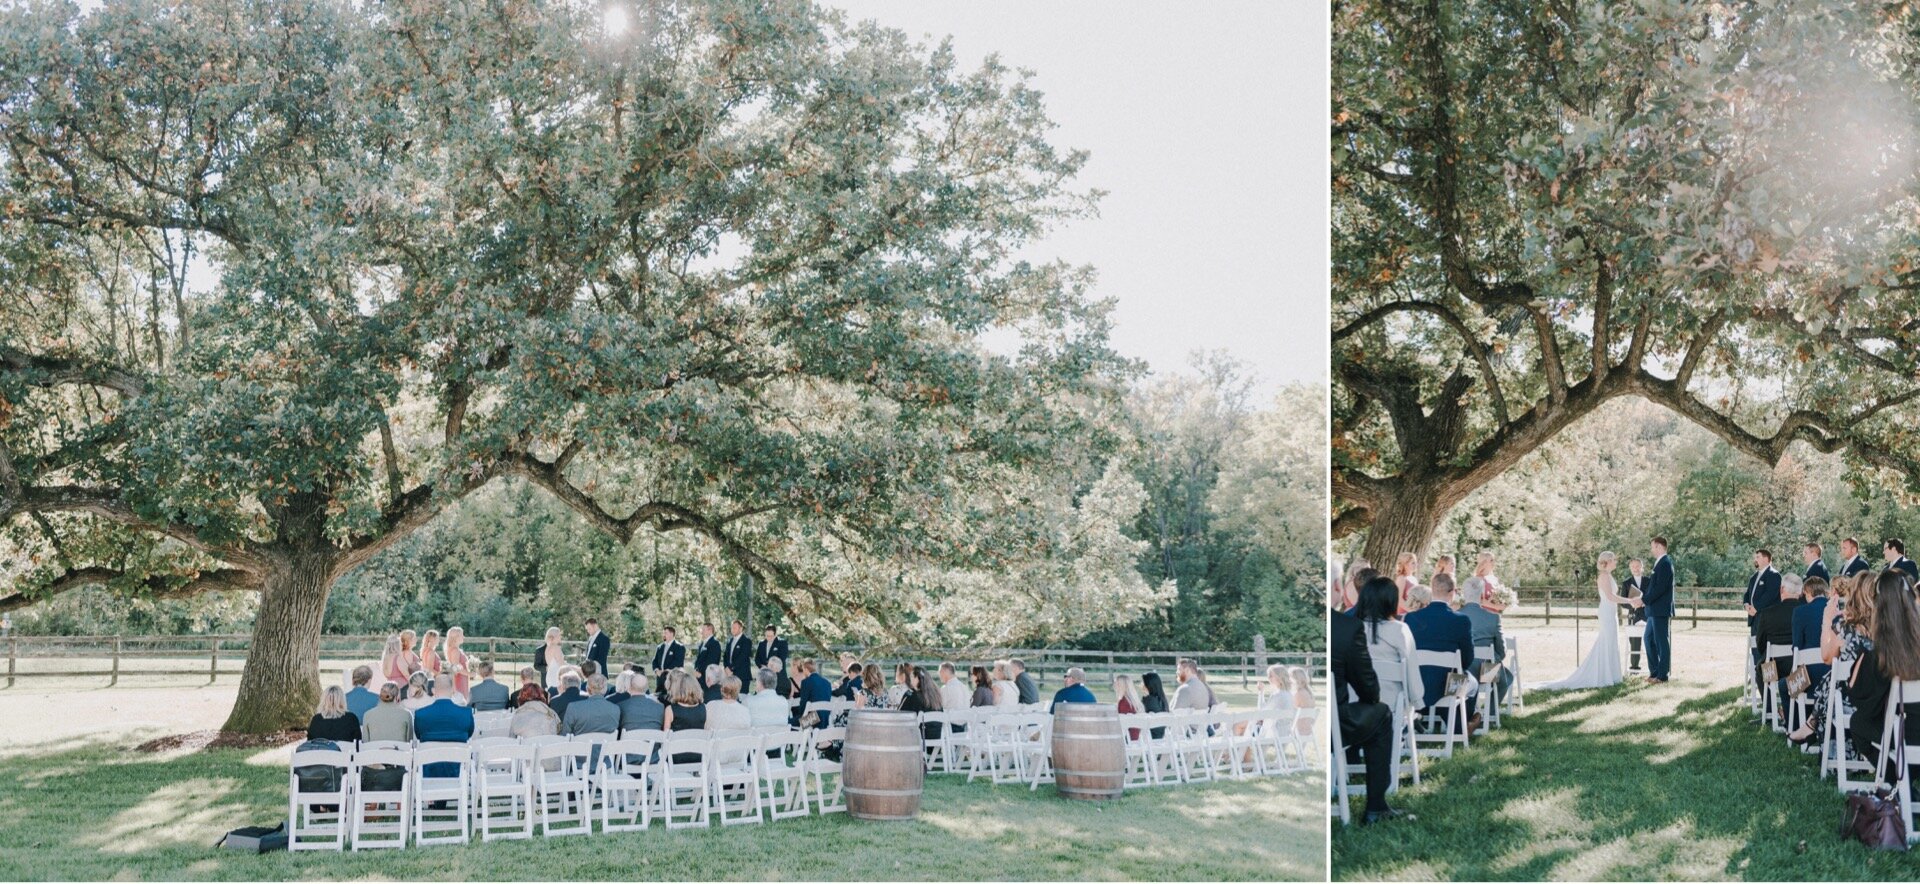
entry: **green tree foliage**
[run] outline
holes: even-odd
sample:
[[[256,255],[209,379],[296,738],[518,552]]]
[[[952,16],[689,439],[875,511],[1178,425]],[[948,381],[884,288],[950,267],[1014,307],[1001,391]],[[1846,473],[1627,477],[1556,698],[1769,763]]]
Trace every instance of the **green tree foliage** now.
[[[725,0],[635,7],[630,30],[603,33],[597,3],[130,1],[83,12],[71,4],[29,1],[0,12],[0,517],[33,566],[0,600],[12,608],[87,584],[163,599],[217,588],[259,593],[259,616],[229,730],[270,730],[305,720],[317,689],[313,653],[332,585],[476,490],[509,476],[541,490],[618,545],[669,533],[706,564],[756,575],[760,598],[802,633],[1000,639],[1016,604],[1042,638],[1133,620],[1164,597],[1133,570],[1138,545],[1122,536],[1143,491],[1105,464],[1121,442],[1120,395],[1134,368],[1107,347],[1108,304],[1091,296],[1088,270],[1015,257],[1055,222],[1087,213],[1093,197],[1072,184],[1084,156],[1053,147],[1041,96],[997,61],[962,72],[950,52],[804,4]],[[1019,341],[1011,354],[979,345],[987,332]]]
[[[1920,12],[1911,7],[1814,3],[1548,3],[1371,1],[1336,4],[1332,67],[1334,443],[1335,537],[1365,530],[1367,555],[1386,562],[1403,550],[1424,550],[1450,508],[1609,400],[1631,396],[1656,402],[1767,465],[1778,463],[1795,442],[1846,455],[1855,468],[1889,468],[1920,490],[1920,438],[1911,433],[1920,364],[1914,213]]]

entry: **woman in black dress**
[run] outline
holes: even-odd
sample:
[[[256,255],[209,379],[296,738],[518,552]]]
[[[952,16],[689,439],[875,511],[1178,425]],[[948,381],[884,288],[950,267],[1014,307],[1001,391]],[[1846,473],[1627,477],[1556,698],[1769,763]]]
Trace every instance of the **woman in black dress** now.
[[[344,692],[339,686],[331,686],[323,692],[316,714],[311,718],[306,734],[308,740],[330,740],[337,743],[350,744],[357,742],[361,735],[360,722],[355,714],[347,710]]]
[[[1163,713],[1169,711],[1169,704],[1161,678],[1156,672],[1148,672],[1142,675],[1141,681],[1145,691],[1142,701],[1146,713]],[[1151,737],[1158,740],[1164,736],[1165,727],[1156,727],[1151,729]]]

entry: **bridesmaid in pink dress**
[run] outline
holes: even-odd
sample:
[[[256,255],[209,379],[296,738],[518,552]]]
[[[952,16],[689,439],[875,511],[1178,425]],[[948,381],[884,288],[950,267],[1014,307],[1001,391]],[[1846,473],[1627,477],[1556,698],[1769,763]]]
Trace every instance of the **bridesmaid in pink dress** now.
[[[442,668],[442,662],[437,650],[441,634],[435,629],[428,629],[422,637],[421,646],[420,668],[428,677],[430,682],[438,677]]]
[[[469,687],[469,657],[463,650],[464,632],[462,627],[455,626],[447,629],[445,646],[445,670],[452,674],[455,693],[462,697],[467,696]]]
[[[388,638],[381,659],[381,676],[387,682],[404,685],[408,679],[402,652],[402,639],[397,635],[393,635]]]
[[[404,683],[410,678],[412,673],[421,670],[420,658],[416,650],[417,641],[415,632],[410,629],[400,631],[400,651],[399,658],[404,674],[400,682]]]

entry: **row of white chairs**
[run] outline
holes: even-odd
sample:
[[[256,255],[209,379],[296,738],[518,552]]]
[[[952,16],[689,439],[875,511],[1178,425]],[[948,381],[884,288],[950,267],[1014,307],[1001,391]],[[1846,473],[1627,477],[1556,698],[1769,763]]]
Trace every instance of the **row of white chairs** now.
[[[1318,709],[1298,709],[1283,713],[1262,710],[1125,714],[1118,717],[1126,743],[1126,787],[1133,788],[1257,776],[1277,776],[1307,769],[1311,762],[1311,727],[1317,719]],[[940,722],[940,737],[928,742],[929,768],[933,773],[965,773],[969,782],[980,778],[996,784],[1025,784],[1031,789],[1052,781],[1052,716],[1043,712],[1018,713],[971,710],[967,713],[926,713],[922,723]],[[1308,729],[1306,734],[1298,732],[1304,722]]]
[[[633,731],[617,735],[548,736],[523,738],[481,737],[470,743],[402,743],[366,741],[349,748],[296,750],[289,767],[289,849],[365,849],[468,842],[476,830],[483,841],[532,837],[537,827],[546,837],[591,833],[597,819],[602,832],[642,830],[660,816],[667,828],[705,827],[716,817],[726,826],[846,810],[840,779],[842,766],[831,749],[845,739],[845,728],[797,730],[768,728],[760,731]],[[337,788],[321,791],[301,791],[300,769],[331,768],[338,772]],[[401,769],[397,784],[365,786],[370,770]]]

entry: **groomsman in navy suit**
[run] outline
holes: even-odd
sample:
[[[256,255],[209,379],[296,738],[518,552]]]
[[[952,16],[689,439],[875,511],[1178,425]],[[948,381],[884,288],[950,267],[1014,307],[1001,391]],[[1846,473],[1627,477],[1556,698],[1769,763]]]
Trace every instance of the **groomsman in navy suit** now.
[[[1870,564],[1861,553],[1858,540],[1853,537],[1844,538],[1841,544],[1841,550],[1845,563],[1842,567],[1844,576],[1852,577],[1871,568]]]
[[[656,677],[656,693],[664,693],[666,678],[669,671],[681,669],[685,661],[685,648],[676,638],[676,630],[672,627],[665,627],[662,631],[662,641],[657,647],[652,664]]]
[[[1743,599],[1750,636],[1758,637],[1757,625],[1760,614],[1780,601],[1780,573],[1772,568],[1770,551],[1763,548],[1755,550],[1753,560],[1756,571],[1749,581]],[[1762,660],[1762,651],[1757,641],[1750,653],[1754,660],[1757,683],[1764,685],[1760,671]]]
[[[1640,597],[1628,600],[1631,605],[1642,610],[1646,619],[1644,642],[1648,658],[1649,684],[1663,684],[1669,680],[1671,663],[1670,622],[1674,614],[1674,568],[1668,553],[1667,539],[1657,535],[1650,542],[1650,552],[1656,561]]]
[[[1910,582],[1920,581],[1920,565],[1916,565],[1914,561],[1905,556],[1903,542],[1896,538],[1889,538],[1884,543],[1883,554],[1891,569],[1896,569],[1905,573]]]
[[[596,663],[601,674],[608,674],[608,659],[610,651],[610,638],[600,628],[596,618],[588,618],[585,622],[585,627],[588,637],[585,653],[585,658]]]
[[[696,646],[695,676],[703,687],[716,687],[706,684],[706,675],[709,666],[717,665],[723,662],[722,646],[715,636],[715,628],[710,622],[701,625],[701,639]]]
[[[1823,561],[1823,546],[1817,542],[1808,542],[1803,549],[1803,561],[1807,564],[1803,577],[1803,582],[1816,578],[1830,582],[1830,576],[1828,570]]]

